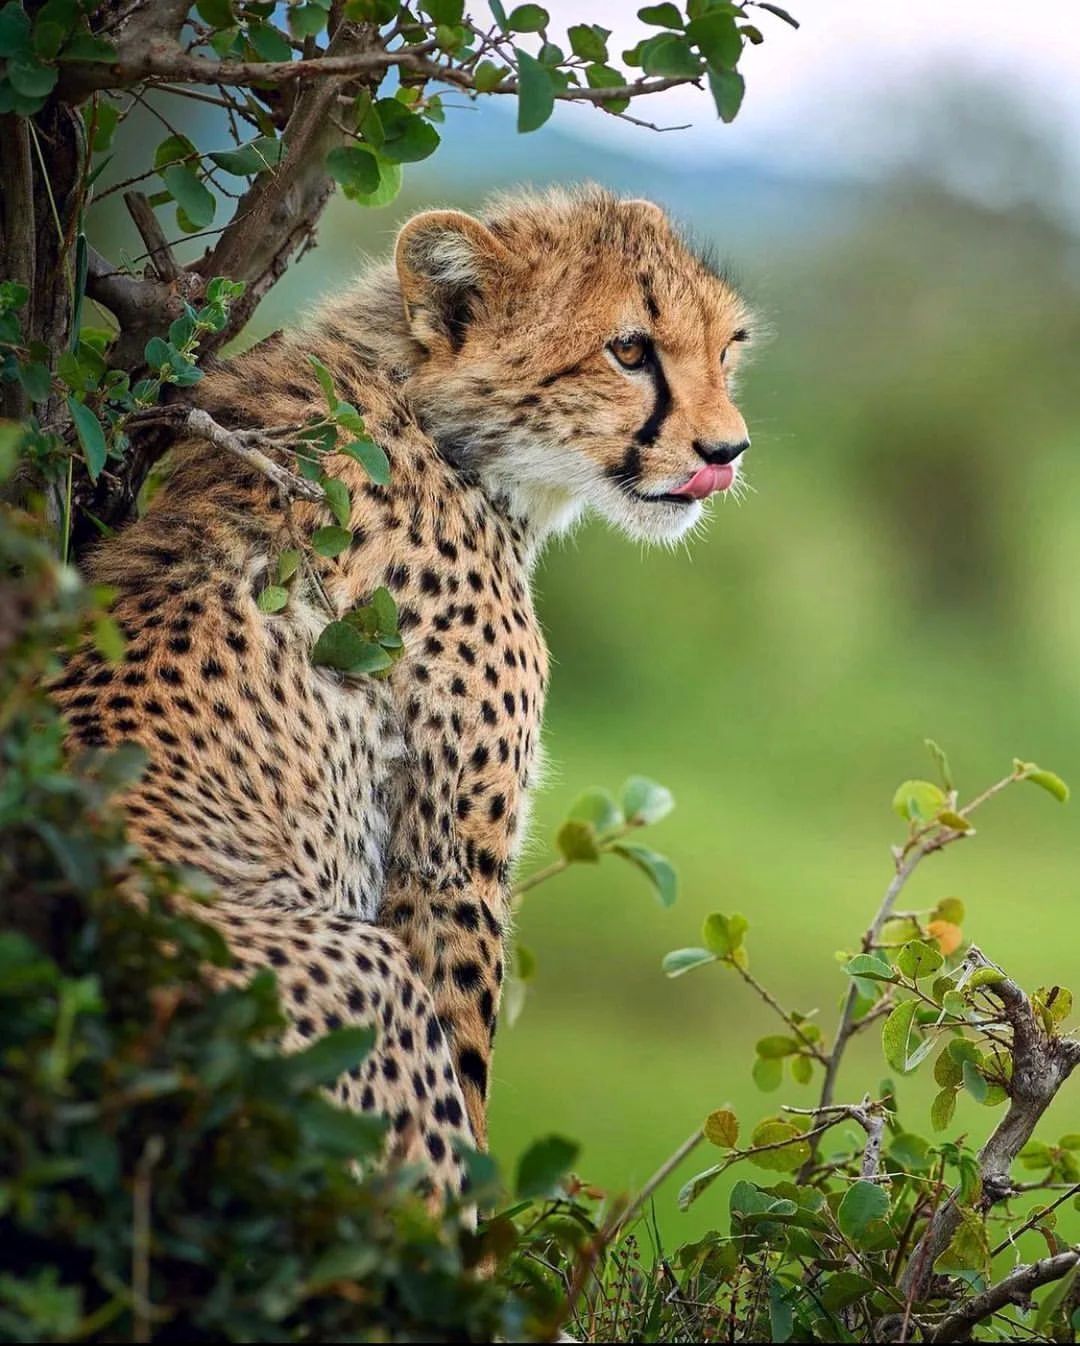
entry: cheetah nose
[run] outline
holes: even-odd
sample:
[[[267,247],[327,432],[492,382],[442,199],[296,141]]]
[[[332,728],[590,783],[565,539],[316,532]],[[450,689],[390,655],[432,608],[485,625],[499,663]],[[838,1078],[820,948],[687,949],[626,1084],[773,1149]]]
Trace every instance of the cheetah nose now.
[[[750,441],[748,437],[737,443],[708,443],[701,441],[694,441],[693,448],[706,463],[713,465],[727,465],[733,462],[745,451],[750,447]]]

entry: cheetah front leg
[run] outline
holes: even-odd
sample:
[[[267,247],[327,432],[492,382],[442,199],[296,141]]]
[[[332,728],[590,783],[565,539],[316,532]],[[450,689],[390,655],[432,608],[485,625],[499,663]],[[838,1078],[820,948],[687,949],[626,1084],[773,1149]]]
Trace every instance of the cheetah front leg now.
[[[505,886],[464,870],[437,883],[405,866],[396,866],[389,875],[380,920],[390,926],[407,955],[409,967],[428,991],[449,1046],[477,1147],[487,1148],[487,1102],[490,1067],[504,967],[504,934],[500,917],[506,906]]]

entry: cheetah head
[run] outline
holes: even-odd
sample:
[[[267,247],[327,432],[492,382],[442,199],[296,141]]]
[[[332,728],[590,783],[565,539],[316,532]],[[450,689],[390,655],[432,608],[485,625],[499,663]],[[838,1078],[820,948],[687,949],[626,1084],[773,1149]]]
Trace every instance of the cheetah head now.
[[[420,213],[398,234],[395,261],[414,353],[408,390],[422,422],[447,458],[476,473],[542,533],[567,527],[583,512],[592,509],[636,539],[670,542],[695,526],[707,497],[736,488],[749,440],[745,423],[731,398],[731,383],[748,331],[748,310],[730,284],[687,246],[658,205],[590,190],[503,201],[481,218],[450,210]]]

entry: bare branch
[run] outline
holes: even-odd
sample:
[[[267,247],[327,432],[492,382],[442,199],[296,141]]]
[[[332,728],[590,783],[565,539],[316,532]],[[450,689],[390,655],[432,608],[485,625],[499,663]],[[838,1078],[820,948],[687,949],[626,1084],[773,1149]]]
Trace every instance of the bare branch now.
[[[935,1344],[967,1340],[971,1330],[975,1325],[1009,1304],[1024,1304],[1035,1289],[1066,1276],[1080,1261],[1080,1246],[1018,1268],[996,1284],[970,1300],[948,1316],[937,1328],[929,1333],[929,1340]]]
[[[169,284],[179,279],[181,270],[147,197],[142,192],[126,191],[123,198],[129,212],[147,249],[148,255],[159,280]]]
[[[271,443],[260,432],[234,432],[223,427],[202,409],[192,409],[184,414],[179,426],[180,430],[203,439],[225,450],[262,474],[274,485],[285,500],[301,499],[314,503],[322,503],[325,499],[323,489],[315,482],[309,481],[296,475],[271,458],[258,445]]]

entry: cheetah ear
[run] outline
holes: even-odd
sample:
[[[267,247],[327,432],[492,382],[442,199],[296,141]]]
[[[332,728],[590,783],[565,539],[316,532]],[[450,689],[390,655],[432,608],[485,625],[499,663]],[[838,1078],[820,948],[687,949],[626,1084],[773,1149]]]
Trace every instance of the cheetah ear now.
[[[646,198],[623,199],[622,204],[624,208],[637,212],[646,217],[652,225],[669,225],[668,216],[662,207],[656,203]]]
[[[510,265],[510,253],[487,227],[467,213],[452,210],[423,212],[409,220],[399,232],[395,250],[395,261],[407,317],[417,337],[425,341],[433,331],[442,335],[455,351],[461,347],[479,295]]]

